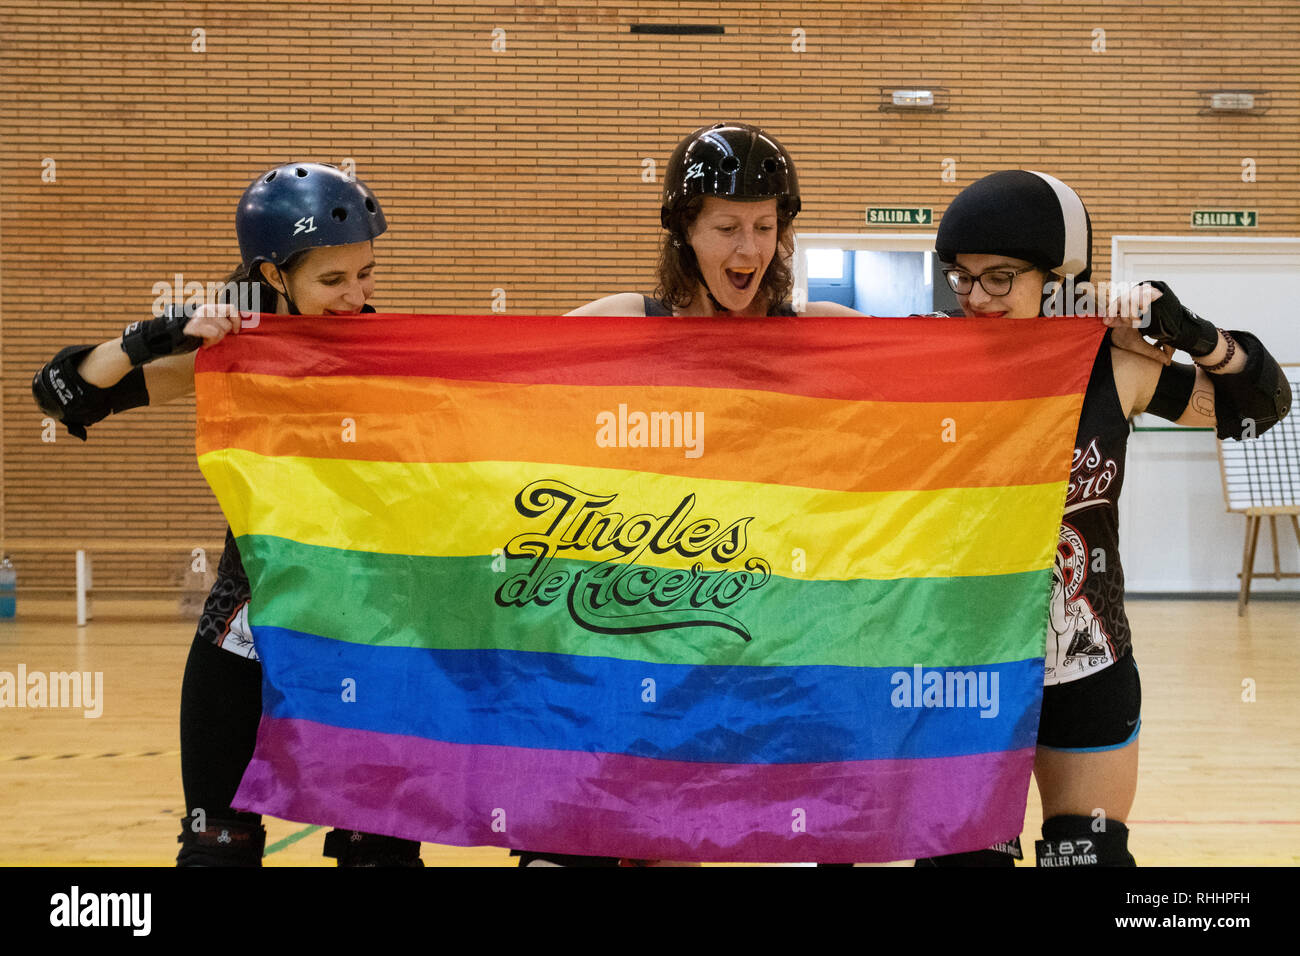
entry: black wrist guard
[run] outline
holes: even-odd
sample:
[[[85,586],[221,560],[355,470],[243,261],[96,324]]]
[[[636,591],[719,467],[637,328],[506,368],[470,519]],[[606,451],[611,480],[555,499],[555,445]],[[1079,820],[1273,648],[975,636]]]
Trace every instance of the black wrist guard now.
[[[1292,397],[1291,387],[1282,369],[1256,337],[1248,333],[1232,330],[1231,335],[1247,353],[1246,365],[1240,372],[1228,374],[1207,373],[1214,389],[1217,432],[1219,438],[1241,440],[1261,435],[1289,413]]]
[[[196,350],[203,343],[201,338],[184,334],[184,328],[189,319],[184,310],[169,306],[161,317],[133,323],[123,331],[121,347],[135,368],[159,358]]]
[[[64,348],[33,377],[32,390],[37,405],[45,414],[63,423],[71,434],[83,441],[87,438],[86,428],[111,414],[148,404],[149,399],[142,369],[134,369],[112,387],[102,388],[87,383],[77,371],[84,357],[97,346],[91,345]]]
[[[1144,335],[1154,338],[1160,344],[1170,344],[1194,357],[1201,357],[1209,354],[1218,347],[1218,330],[1214,325],[1183,306],[1166,283],[1159,281],[1148,281],[1144,283],[1157,289],[1163,294],[1150,306],[1150,325],[1142,329]]]

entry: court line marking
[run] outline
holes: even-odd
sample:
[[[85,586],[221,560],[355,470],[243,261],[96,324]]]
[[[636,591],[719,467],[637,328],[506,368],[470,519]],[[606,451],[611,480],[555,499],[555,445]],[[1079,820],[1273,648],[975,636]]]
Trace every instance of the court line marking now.
[[[1249,825],[1253,826],[1264,825],[1300,825],[1300,820],[1258,820],[1254,821],[1242,820],[1130,820],[1126,823],[1148,825],[1157,824],[1180,825]]]
[[[288,847],[316,831],[324,828],[320,825],[313,825],[307,827],[280,840],[272,844],[265,849],[263,856],[265,858]]]
[[[110,752],[104,753],[28,754],[10,755],[0,759],[5,762],[80,759],[161,757],[179,756],[181,752],[177,750],[152,750],[139,752]]]

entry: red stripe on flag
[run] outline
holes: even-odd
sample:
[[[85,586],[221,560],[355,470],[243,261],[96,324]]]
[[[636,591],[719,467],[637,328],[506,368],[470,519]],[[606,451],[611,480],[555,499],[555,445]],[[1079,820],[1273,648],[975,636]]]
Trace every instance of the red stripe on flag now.
[[[373,315],[345,317],[260,316],[258,325],[199,353],[196,370],[301,376],[366,375],[437,377],[522,384],[639,385],[754,389],[817,397],[882,401],[932,402],[1014,400],[1079,393],[1085,389],[1091,364],[1067,361],[1081,350],[1095,352],[1105,328],[1098,319],[975,320],[928,318],[691,318]],[[1049,360],[1026,363],[1030,351]],[[578,337],[584,344],[576,348],[563,344]],[[428,336],[428,325],[437,324],[439,335]],[[367,342],[363,355],[355,346]]]

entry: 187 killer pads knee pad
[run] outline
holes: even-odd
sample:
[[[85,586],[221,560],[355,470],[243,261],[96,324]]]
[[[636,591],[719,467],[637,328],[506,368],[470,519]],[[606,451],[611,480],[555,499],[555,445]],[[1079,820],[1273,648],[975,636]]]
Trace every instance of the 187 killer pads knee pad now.
[[[1053,868],[1091,866],[1132,867],[1137,865],[1127,846],[1128,832],[1126,824],[1108,819],[1102,832],[1094,832],[1094,819],[1089,816],[1061,815],[1044,821],[1042,829],[1044,839],[1036,842],[1036,866]]]

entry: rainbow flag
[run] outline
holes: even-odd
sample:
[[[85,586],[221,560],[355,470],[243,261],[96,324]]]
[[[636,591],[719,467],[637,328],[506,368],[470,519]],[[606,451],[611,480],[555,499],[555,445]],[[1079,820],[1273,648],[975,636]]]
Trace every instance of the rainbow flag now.
[[[972,850],[1015,836],[1023,823],[1040,703],[1050,577],[1081,401],[1103,328],[1088,318],[976,323],[958,319],[721,319],[372,315],[343,319],[273,317],[197,357],[198,460],[235,533],[252,586],[251,621],[264,671],[264,712],[256,750],[235,805],[279,817],[443,843],[644,858],[751,861],[876,861]]]

